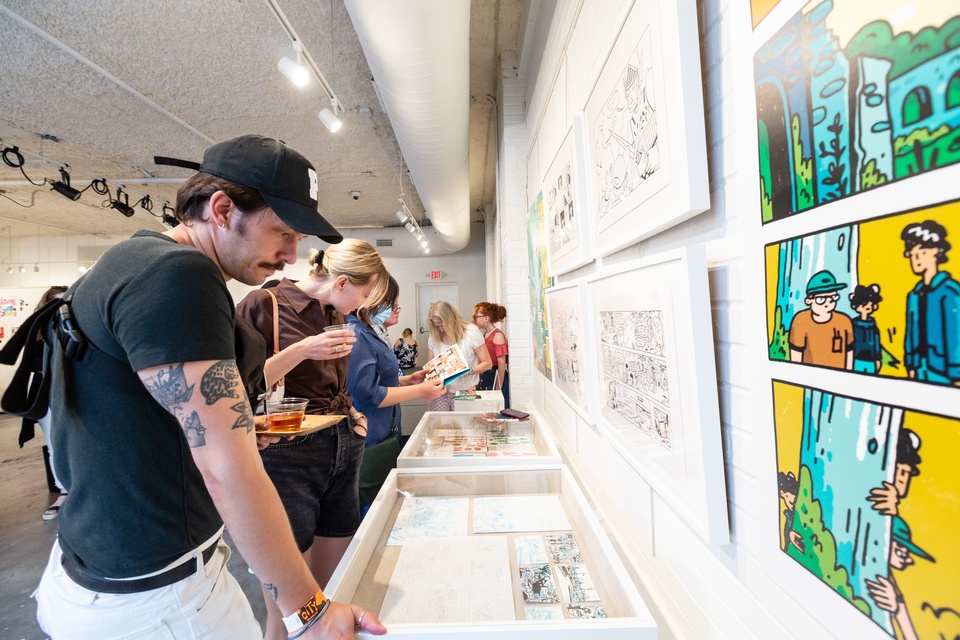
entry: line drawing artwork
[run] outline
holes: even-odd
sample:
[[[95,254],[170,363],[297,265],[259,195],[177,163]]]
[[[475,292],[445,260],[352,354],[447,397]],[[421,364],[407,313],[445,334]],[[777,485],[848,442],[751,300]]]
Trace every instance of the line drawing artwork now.
[[[469,508],[469,498],[453,497],[409,497],[404,499],[387,543],[388,547],[402,545],[412,538],[440,538],[466,534]]]
[[[601,323],[601,356],[603,377],[602,384],[606,405],[663,447],[670,449],[673,441],[670,419],[668,368],[665,354],[663,312],[659,310],[601,311],[599,315]]]
[[[573,604],[591,601],[596,602],[600,600],[599,594],[585,565],[581,564],[557,565],[558,582],[560,586],[559,590],[563,595],[566,602]]]
[[[558,495],[480,497],[473,499],[473,533],[492,533],[520,531],[567,530],[571,528]]]
[[[523,597],[524,603],[558,603],[559,599],[550,564],[543,564],[523,567],[519,567],[520,585]]]
[[[657,106],[653,83],[653,60],[649,25],[631,54],[592,126],[594,145],[594,170],[599,187],[597,202],[601,230],[614,221],[609,214],[661,168],[660,137],[657,121]]]
[[[579,239],[579,228],[576,218],[577,214],[574,202],[572,161],[567,157],[563,166],[553,182],[548,185],[547,200],[547,213],[549,217],[550,237],[550,244],[553,255],[561,255],[570,244],[575,246]]]
[[[582,404],[583,399],[581,374],[582,370],[581,355],[583,351],[581,340],[580,308],[577,288],[554,293],[550,297],[550,319],[552,330],[552,341],[554,352],[554,382],[578,405]],[[567,293],[573,296],[563,295]]]
[[[529,606],[525,607],[525,618],[528,620],[563,620],[563,611],[561,607],[557,605],[548,605],[546,606]]]

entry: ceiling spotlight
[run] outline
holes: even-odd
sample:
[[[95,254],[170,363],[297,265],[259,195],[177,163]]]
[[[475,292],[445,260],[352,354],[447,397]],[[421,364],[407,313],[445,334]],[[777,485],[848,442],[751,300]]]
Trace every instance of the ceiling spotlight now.
[[[168,204],[164,203],[161,216],[162,222],[172,228],[178,226],[179,222],[174,215],[174,210]]]
[[[35,263],[34,268],[33,266],[33,271],[36,273],[40,271],[40,268],[38,263]]]
[[[429,247],[424,248],[424,254],[429,254],[430,252],[430,251]]]
[[[78,271],[82,274],[87,272],[88,268],[86,265],[82,264],[78,266]]]
[[[132,217],[136,211],[129,205],[129,195],[123,191],[122,187],[118,187],[117,192],[116,199],[112,200],[110,206],[118,211],[126,217]]]
[[[318,116],[321,122],[333,133],[339,131],[342,126],[341,120],[328,108],[325,108],[319,112]]]
[[[398,210],[395,214],[395,215],[400,223],[403,224],[407,222],[407,217],[405,213],[401,210]]]
[[[8,274],[12,274],[14,272],[14,268],[12,266],[8,266],[6,271]]]
[[[415,229],[412,223],[411,222],[407,222],[404,226],[411,234],[415,234]]]
[[[25,269],[24,265],[20,264],[18,268],[20,273],[25,273],[26,269]]]
[[[428,245],[427,241],[424,239],[422,239],[420,243],[423,248],[426,248]]]
[[[69,199],[75,201],[79,199],[81,192],[70,185],[70,177],[64,167],[60,167],[61,181],[54,181],[51,183],[52,189]]]
[[[296,86],[301,87],[308,85],[310,73],[308,69],[302,64],[301,55],[302,48],[299,41],[294,40],[292,45],[296,53],[296,61],[285,56],[280,59],[278,63],[278,70]]]

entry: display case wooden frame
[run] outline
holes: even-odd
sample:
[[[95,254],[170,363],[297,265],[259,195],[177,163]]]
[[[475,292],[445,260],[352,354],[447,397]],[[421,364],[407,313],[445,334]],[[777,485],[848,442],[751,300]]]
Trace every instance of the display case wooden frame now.
[[[605,619],[522,620],[478,622],[396,623],[384,619],[391,637],[455,640],[496,636],[500,640],[519,640],[533,638],[587,637],[605,640],[654,640],[657,636],[656,623],[568,468],[538,469],[509,467],[495,470],[439,469],[398,469],[391,472],[325,589],[326,594],[336,601],[353,603],[373,612],[380,612],[400,547],[386,545],[404,497],[441,496],[483,497],[488,496],[557,495],[579,544],[581,553],[608,613]],[[363,631],[358,637],[369,637]]]
[[[538,455],[529,457],[428,457],[424,455],[432,436],[444,421],[453,422],[461,428],[476,425],[476,427],[499,424],[496,422],[482,423],[482,413],[472,412],[426,412],[403,448],[397,462],[398,468],[452,467],[473,469],[523,465],[530,467],[557,467],[561,465],[561,457],[549,435],[538,423],[536,417],[532,415],[527,421],[499,421],[506,428],[529,428]]]

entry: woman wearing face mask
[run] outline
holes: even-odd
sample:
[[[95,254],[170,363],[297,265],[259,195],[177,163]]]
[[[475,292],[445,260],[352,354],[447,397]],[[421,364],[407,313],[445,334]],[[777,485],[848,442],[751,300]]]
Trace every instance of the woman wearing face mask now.
[[[349,317],[349,322],[355,326],[356,342],[350,354],[348,373],[348,388],[356,407],[368,417],[368,429],[360,474],[360,504],[363,511],[371,504],[390,470],[395,467],[400,450],[400,403],[415,398],[430,400],[443,395],[445,391],[441,381],[424,381],[424,371],[401,377],[397,360],[391,348],[378,337],[373,329],[372,318],[390,316],[399,295],[399,288],[394,278],[390,277],[385,296],[379,305],[358,311]]]
[[[345,324],[347,315],[359,307],[378,303],[384,296],[388,275],[378,252],[368,242],[346,239],[322,252],[311,252],[309,276],[296,282],[283,278],[275,288],[254,290],[237,305],[237,314],[264,336],[268,358],[263,370],[268,387],[283,379],[285,396],[308,398],[307,414],[345,414],[351,419],[301,437],[278,439],[260,452],[264,467],[274,484],[287,512],[298,546],[319,585],[324,588],[359,525],[358,475],[368,423],[347,390],[347,361],[356,340],[350,331],[322,331],[325,326]],[[264,586],[264,599],[267,611],[266,640],[280,640],[288,637],[280,611],[268,589]],[[274,329],[276,322],[280,350],[274,354]]]

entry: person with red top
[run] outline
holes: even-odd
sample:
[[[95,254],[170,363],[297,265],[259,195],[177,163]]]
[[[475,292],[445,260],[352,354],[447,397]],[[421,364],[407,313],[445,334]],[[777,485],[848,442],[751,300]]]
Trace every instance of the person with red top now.
[[[503,320],[507,313],[503,306],[489,302],[481,302],[475,306],[473,314],[473,321],[484,334],[486,346],[494,365],[492,369],[480,374],[480,380],[477,390],[501,390],[504,398],[504,408],[510,408],[508,357],[508,345],[504,333],[494,324]]]

